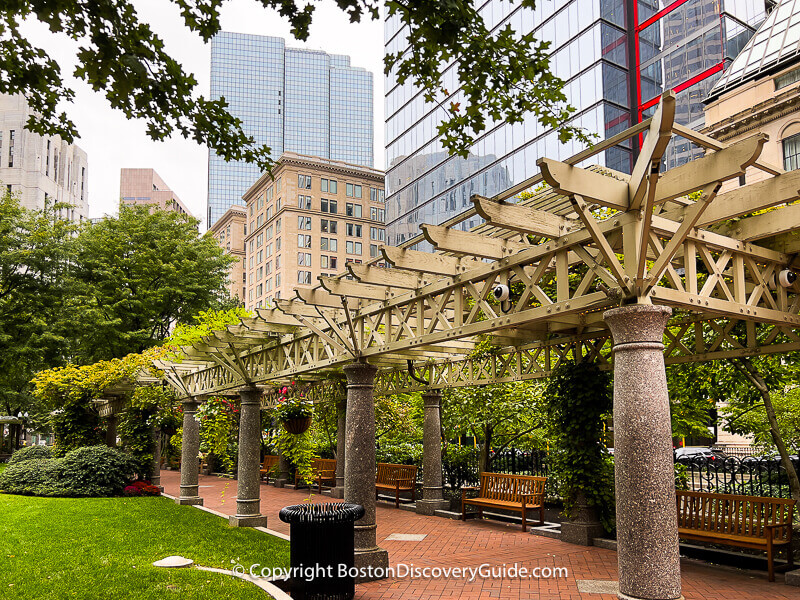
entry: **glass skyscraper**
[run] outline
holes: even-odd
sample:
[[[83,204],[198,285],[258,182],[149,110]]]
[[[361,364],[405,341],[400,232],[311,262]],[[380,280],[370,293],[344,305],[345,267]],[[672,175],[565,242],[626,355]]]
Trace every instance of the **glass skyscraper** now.
[[[270,147],[272,158],[277,159],[285,151],[343,161],[373,167],[373,74],[365,69],[350,66],[350,57],[310,50],[287,48],[282,38],[223,32],[211,39],[211,98],[225,97],[232,114],[242,120],[245,132]],[[241,197],[262,174],[257,166],[239,162],[226,162],[211,149],[209,154],[208,189],[208,227],[212,226],[233,204],[242,204]]]
[[[768,3],[763,0],[558,0],[537,3],[534,9],[499,0],[487,0],[478,7],[488,28],[495,32],[509,24],[518,34],[533,33],[537,39],[551,42],[551,68],[565,83],[566,98],[577,110],[573,123],[603,138],[610,137],[649,115],[664,88],[678,91],[678,122],[693,126],[702,125],[702,98],[763,19]],[[462,101],[454,63],[444,70],[444,87],[453,93],[436,104],[428,103],[410,83],[398,86],[394,72],[386,76],[386,146],[387,243],[397,245],[419,233],[419,223],[439,224],[469,207],[472,193],[491,197],[537,174],[536,161],[543,156],[563,160],[583,149],[579,142],[559,143],[555,132],[540,126],[533,114],[518,124],[495,123],[477,139],[468,158],[449,157],[437,138],[436,127],[444,115],[443,106]],[[591,159],[591,163],[630,173],[638,149],[630,140]],[[405,51],[408,46],[399,18],[391,17],[385,24],[385,52]],[[692,147],[672,145],[666,162],[679,163],[692,158]],[[477,216],[459,225],[465,230],[481,222]]]

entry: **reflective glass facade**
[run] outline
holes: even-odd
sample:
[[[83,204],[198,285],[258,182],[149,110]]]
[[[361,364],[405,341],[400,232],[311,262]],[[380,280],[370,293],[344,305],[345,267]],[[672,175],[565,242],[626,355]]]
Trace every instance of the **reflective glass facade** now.
[[[373,166],[373,89],[372,72],[350,66],[350,57],[310,50],[287,48],[282,38],[223,32],[211,39],[211,98],[226,98],[231,113],[243,121],[245,131],[259,142],[270,146],[274,160],[286,151],[332,159],[368,166]],[[241,197],[262,174],[258,167],[240,162],[226,162],[210,150],[208,180],[208,227],[212,226],[233,204],[242,204]]]
[[[641,117],[647,117],[654,111],[661,93],[665,90],[675,90],[677,97],[676,122],[700,130],[704,125],[703,102],[725,69],[739,53],[765,19],[767,3],[761,0],[639,0],[636,4],[636,46],[639,77],[638,103]],[[671,142],[662,167],[671,169],[703,154],[703,150],[684,140]]]
[[[647,115],[663,89],[676,89],[679,100],[679,122],[695,126],[702,111],[702,100],[723,68],[708,72],[713,65],[721,65],[743,47],[765,15],[764,0],[559,0],[537,3],[534,9],[499,0],[487,0],[479,9],[489,29],[496,30],[510,24],[519,35],[533,32],[537,39],[551,42],[553,72],[566,82],[565,93],[577,111],[573,122],[602,138],[610,137]],[[541,126],[531,114],[521,124],[496,123],[475,142],[468,158],[449,157],[437,138],[436,127],[444,115],[440,106],[462,101],[454,64],[444,69],[444,87],[454,93],[429,104],[411,84],[398,85],[392,72],[386,78],[387,243],[396,245],[418,234],[420,222],[438,224],[468,208],[471,194],[492,196],[539,173],[535,161],[544,156],[562,160],[583,149],[579,142],[558,143],[556,133]],[[627,142],[593,158],[589,162],[630,173],[637,148]],[[388,18],[385,27],[385,52],[403,51],[408,46],[398,18]],[[674,162],[690,158],[686,149],[672,147],[668,159]],[[461,225],[465,229],[479,224],[479,216]],[[715,78],[704,81],[698,74]]]

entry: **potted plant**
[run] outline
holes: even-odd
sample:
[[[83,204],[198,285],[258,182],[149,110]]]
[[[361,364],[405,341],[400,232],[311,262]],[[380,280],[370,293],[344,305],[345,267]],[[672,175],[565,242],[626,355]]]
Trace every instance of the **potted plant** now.
[[[301,434],[308,430],[311,424],[313,411],[312,402],[305,398],[305,393],[297,388],[296,382],[292,381],[289,386],[285,386],[278,388],[278,403],[275,412],[276,419],[281,422],[284,428],[290,433],[297,435]]]

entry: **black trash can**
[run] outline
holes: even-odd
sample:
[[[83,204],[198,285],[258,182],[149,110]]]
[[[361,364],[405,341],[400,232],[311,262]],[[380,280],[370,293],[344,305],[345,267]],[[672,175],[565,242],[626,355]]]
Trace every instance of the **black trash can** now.
[[[355,592],[355,582],[352,572],[354,557],[354,522],[365,514],[363,506],[345,503],[327,503],[286,506],[278,514],[282,521],[290,524],[290,559],[292,570],[289,584],[290,594],[294,600],[351,600]]]

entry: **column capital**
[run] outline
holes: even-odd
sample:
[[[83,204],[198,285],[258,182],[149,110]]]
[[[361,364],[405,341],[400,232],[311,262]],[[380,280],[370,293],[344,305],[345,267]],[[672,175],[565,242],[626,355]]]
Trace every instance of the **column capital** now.
[[[628,345],[647,344],[663,344],[663,332],[672,312],[670,307],[659,305],[632,304],[608,310],[603,314],[603,318],[610,328],[614,342],[614,352],[627,349]]]
[[[432,407],[439,408],[441,404],[442,394],[441,390],[428,390],[422,392],[421,396],[423,400],[424,407]]]
[[[260,388],[253,386],[245,386],[237,390],[241,404],[260,404],[261,400],[262,392]]]
[[[373,387],[375,376],[378,370],[376,367],[366,362],[353,362],[344,366],[343,370],[347,378],[347,387],[351,388],[354,386],[366,386]]]

